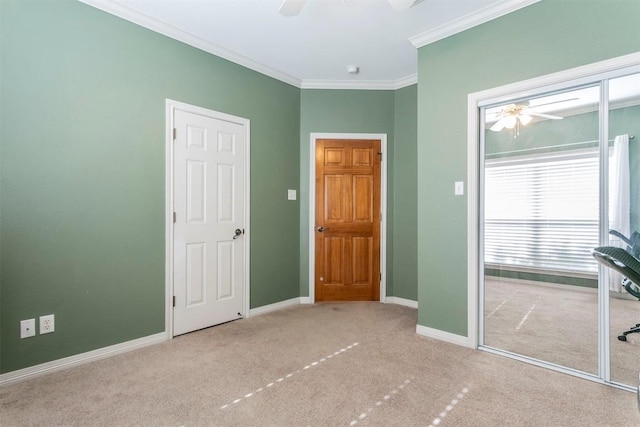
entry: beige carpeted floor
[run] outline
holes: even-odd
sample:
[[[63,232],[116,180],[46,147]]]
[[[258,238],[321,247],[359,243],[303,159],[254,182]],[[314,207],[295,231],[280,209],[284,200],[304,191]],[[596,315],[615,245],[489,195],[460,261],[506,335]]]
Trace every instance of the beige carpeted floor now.
[[[598,301],[597,290],[565,286],[545,286],[505,281],[487,280],[485,286],[485,345],[557,364],[596,375],[598,371]],[[611,377],[614,382],[637,387],[640,370],[640,334],[631,334],[625,343],[616,338],[623,331],[640,322],[640,302],[636,300],[610,298],[610,331]]]
[[[400,306],[374,303],[347,303],[300,306],[242,320],[178,337],[168,342],[9,386],[0,389],[1,425],[8,426],[344,426],[631,426],[640,424],[635,394],[491,354],[441,342],[416,335],[416,310]]]

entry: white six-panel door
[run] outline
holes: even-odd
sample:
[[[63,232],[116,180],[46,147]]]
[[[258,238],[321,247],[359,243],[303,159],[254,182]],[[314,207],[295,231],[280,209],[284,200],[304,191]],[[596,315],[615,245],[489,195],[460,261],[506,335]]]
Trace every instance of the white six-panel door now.
[[[245,130],[242,124],[175,109],[174,114],[174,140],[173,203],[175,214],[173,233],[173,283],[175,302],[173,317],[173,336],[244,317],[244,255],[245,181]]]

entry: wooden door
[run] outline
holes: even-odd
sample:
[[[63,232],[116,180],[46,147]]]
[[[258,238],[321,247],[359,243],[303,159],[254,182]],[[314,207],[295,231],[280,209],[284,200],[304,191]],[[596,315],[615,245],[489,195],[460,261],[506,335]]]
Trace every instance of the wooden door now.
[[[316,212],[315,237],[315,301],[378,301],[380,296],[380,165],[382,157],[380,140],[334,140],[326,139],[316,141]]]
[[[243,125],[176,109],[174,119],[175,129],[174,152],[174,207],[175,211],[174,236],[174,292],[175,298],[173,334],[177,335],[237,319],[242,317],[244,297],[244,243],[243,232],[245,189],[244,179],[245,145],[245,130]]]

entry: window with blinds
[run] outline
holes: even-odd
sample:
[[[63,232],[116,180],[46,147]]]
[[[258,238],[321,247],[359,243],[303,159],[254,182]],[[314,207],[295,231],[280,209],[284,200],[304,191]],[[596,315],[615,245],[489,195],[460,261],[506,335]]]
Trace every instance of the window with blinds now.
[[[596,274],[599,268],[589,252],[599,244],[598,220],[599,216],[599,159],[597,149],[529,156],[524,156],[487,160],[485,164],[485,263],[499,266],[539,270],[550,272],[568,273],[575,272]]]

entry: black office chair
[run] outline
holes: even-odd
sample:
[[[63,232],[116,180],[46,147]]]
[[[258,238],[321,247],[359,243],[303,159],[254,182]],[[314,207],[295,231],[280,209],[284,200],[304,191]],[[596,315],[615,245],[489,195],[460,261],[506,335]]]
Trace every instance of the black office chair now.
[[[631,254],[640,259],[640,234],[638,231],[634,231],[631,235],[631,237],[626,237],[621,233],[616,230],[609,230],[609,234],[613,235],[619,238],[623,241],[628,245],[627,249]]]
[[[610,268],[618,272],[624,276],[623,285],[627,292],[640,300],[640,260],[634,256],[631,252],[622,248],[607,246],[602,247],[598,247],[592,250],[592,255],[597,261]],[[627,335],[633,333],[640,333],[640,322],[617,337],[622,341],[627,341]]]
[[[626,250],[633,255],[636,259],[640,259],[640,233],[636,231],[633,232],[630,237],[626,237],[621,233],[616,230],[609,230],[609,234],[613,235],[619,238],[623,241],[628,245]],[[626,289],[628,293],[639,299],[640,299],[640,284],[636,282],[635,285],[633,282],[629,283],[630,281],[627,277],[623,277],[622,286]]]

